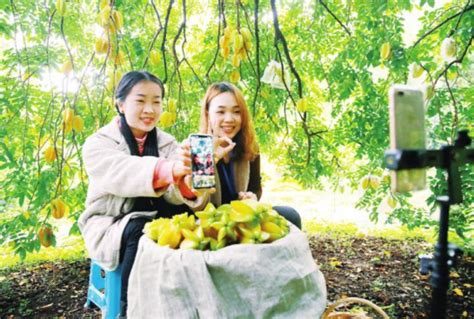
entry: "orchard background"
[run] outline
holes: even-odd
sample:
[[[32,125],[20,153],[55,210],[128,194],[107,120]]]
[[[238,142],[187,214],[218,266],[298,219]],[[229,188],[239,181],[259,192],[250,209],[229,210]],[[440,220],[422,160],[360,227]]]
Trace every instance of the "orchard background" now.
[[[388,222],[400,222],[410,227],[437,228],[435,196],[447,193],[443,171],[429,170],[430,194],[425,205],[416,205],[410,200],[411,194],[397,195],[390,193],[388,173],[383,167],[383,154],[388,145],[388,89],[394,83],[410,83],[424,90],[429,147],[436,148],[453,141],[459,128],[467,128],[474,137],[474,74],[472,42],[474,32],[473,1],[361,1],[357,0],[337,1],[269,0],[205,1],[201,0],[31,1],[0,0],[0,244],[5,244],[22,258],[44,246],[54,246],[58,225],[55,220],[66,218],[72,222],[70,235],[79,234],[76,222],[84,207],[87,188],[87,179],[81,157],[81,147],[85,139],[114,116],[113,91],[121,75],[132,69],[148,70],[164,80],[166,90],[165,105],[159,126],[181,140],[198,128],[200,101],[210,83],[224,80],[234,82],[244,93],[254,120],[262,153],[267,156],[283,175],[309,189],[322,189],[333,192],[364,189],[356,207],[366,210],[373,221],[378,221],[380,205],[389,204]],[[464,241],[465,247],[472,247],[472,229],[474,218],[474,168],[466,165],[461,170],[465,203],[452,208],[450,226]],[[411,37],[404,36],[414,29]]]

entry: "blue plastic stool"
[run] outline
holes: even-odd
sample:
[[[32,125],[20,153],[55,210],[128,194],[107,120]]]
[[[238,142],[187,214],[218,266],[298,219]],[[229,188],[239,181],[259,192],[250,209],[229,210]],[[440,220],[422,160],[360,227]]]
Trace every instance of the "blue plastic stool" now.
[[[121,265],[114,271],[104,271],[96,262],[92,260],[91,263],[90,277],[86,303],[84,307],[92,308],[93,304],[100,308],[102,312],[102,318],[109,319],[114,319],[119,315],[120,309],[121,279]]]

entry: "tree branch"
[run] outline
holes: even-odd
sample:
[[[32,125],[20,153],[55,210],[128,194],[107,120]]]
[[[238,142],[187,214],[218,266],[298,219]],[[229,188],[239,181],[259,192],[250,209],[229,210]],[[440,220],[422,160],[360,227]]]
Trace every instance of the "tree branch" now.
[[[448,64],[446,66],[443,70],[438,76],[433,84],[433,87],[435,87],[438,81],[449,68],[453,65],[457,63],[462,63],[463,60],[470,46],[471,46],[474,35],[471,35],[471,37],[466,46],[464,50],[459,58],[452,61]]]
[[[449,17],[435,27],[424,34],[414,43],[412,47],[414,48],[417,45],[426,37],[434,32],[442,26],[451,20],[461,15],[461,17],[464,13],[474,9],[474,5],[472,5],[468,7],[467,6],[461,11]],[[456,26],[456,28],[459,23],[459,20]]]
[[[261,84],[260,75],[261,77],[260,62],[260,50],[259,29],[258,25],[259,17],[259,0],[254,0],[254,25],[256,44],[255,57],[256,55],[256,77],[257,85],[254,96],[252,104],[252,112],[254,119],[256,115],[256,104],[258,95],[260,90]]]
[[[444,77],[448,90],[449,93],[453,103],[453,119],[451,127],[451,133],[450,135],[451,141],[450,141],[452,144],[454,136],[455,132],[455,128],[457,127],[458,119],[458,113],[457,104],[454,95],[450,86],[449,81],[447,77],[447,72],[445,72],[444,75]]]
[[[275,32],[275,46],[277,46],[279,41],[282,43],[285,55],[291,71],[294,75],[297,81],[298,85],[298,94],[301,99],[302,95],[302,82],[300,77],[294,66],[293,62],[290,56],[288,46],[286,40],[281,31],[278,20],[278,14],[276,9],[275,0],[271,0],[271,4],[273,16],[273,21]],[[283,68],[282,71],[283,74]]]
[[[167,82],[168,75],[167,68],[166,55],[165,51],[166,49],[165,44],[166,46],[166,40],[168,29],[168,25],[171,11],[174,1],[175,0],[170,0],[165,20],[164,31],[163,39],[161,47],[162,55],[163,55],[164,69],[165,75],[163,80],[163,84]]]
[[[319,1],[321,4],[326,10],[339,24],[345,31],[348,35],[349,36],[351,36],[351,32],[350,31],[337,17],[328,7],[322,0],[319,0]]]
[[[217,48],[210,66],[209,67],[205,75],[205,79],[206,77],[209,81],[209,75],[212,69],[215,65],[216,60],[219,53],[220,46],[220,42],[219,40],[221,32],[221,22],[223,22],[225,27],[225,18],[223,10],[223,4],[220,3],[224,0],[219,0],[218,3],[218,24],[217,41],[216,39],[217,44]]]
[[[156,31],[150,44],[147,55],[146,54],[145,60],[142,67],[144,69],[146,66],[147,65],[150,54],[159,35],[163,29],[163,25],[162,27],[160,16],[155,4],[153,0],[149,1],[151,2],[153,8],[158,21],[159,27]]]

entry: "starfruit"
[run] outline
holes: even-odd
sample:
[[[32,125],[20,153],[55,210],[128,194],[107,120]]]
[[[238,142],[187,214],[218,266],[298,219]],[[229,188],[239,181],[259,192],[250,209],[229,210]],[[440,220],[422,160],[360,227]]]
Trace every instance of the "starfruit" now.
[[[236,33],[234,35],[234,52],[238,52],[243,46],[243,36],[236,31]]]
[[[223,213],[220,220],[211,224],[211,227],[218,231],[217,238],[218,241],[222,241],[223,239],[228,238],[234,241],[238,240],[237,239],[236,224],[236,222],[230,219],[229,214],[229,213],[225,212],[227,213]]]
[[[211,238],[210,241],[210,249],[213,251],[215,251],[225,247],[226,245],[227,244],[225,239],[219,241],[213,238]]]
[[[64,16],[66,12],[66,4],[65,0],[57,0],[56,2],[56,6],[57,12],[58,12],[60,16],[64,17]]]
[[[109,43],[108,40],[102,37],[100,37],[96,39],[95,46],[95,51],[100,54],[107,53],[109,47]]]
[[[260,225],[256,227],[251,229],[244,228],[246,227],[239,226],[239,231],[241,232],[242,236],[240,242],[243,244],[255,244],[262,243],[270,239],[270,234],[266,232],[262,231]]]
[[[79,133],[83,130],[84,124],[84,123],[83,119],[79,116],[74,116],[73,119],[73,123],[72,125],[74,130],[78,133]]]
[[[115,29],[117,30],[121,29],[123,26],[123,19],[122,15],[119,11],[115,10],[114,9],[111,16]]]
[[[199,211],[194,214],[200,219],[201,225],[205,228],[210,227],[211,224],[219,220],[220,220],[222,210],[225,210],[226,205],[221,205],[221,208],[220,206],[221,211],[215,208],[215,207],[212,203],[208,203],[203,211]]]
[[[237,68],[238,67],[240,66],[240,57],[238,53],[239,52],[234,52],[234,54],[232,58],[232,66]]]
[[[166,228],[168,227],[170,223],[170,219],[164,218],[159,218],[145,224],[144,228],[144,232],[147,236],[148,237],[156,242],[158,241],[160,233]]]
[[[396,208],[397,204],[397,202],[395,198],[391,195],[389,195],[387,199],[387,203],[389,206],[389,207],[393,209]]]
[[[110,18],[112,9],[111,9],[110,5],[105,5],[101,10],[99,14],[99,24],[104,27],[107,27],[110,21]]]
[[[240,79],[240,73],[236,70],[232,71],[232,72],[230,76],[230,80],[235,83],[239,81]]]
[[[64,127],[64,131],[66,134],[71,132],[73,128],[74,110],[73,110],[70,108],[66,108],[65,112],[64,110],[63,123]]]
[[[222,49],[223,48],[228,47],[230,39],[231,38],[224,36],[226,35],[224,35],[220,37],[219,43]]]
[[[223,58],[226,59],[229,57],[230,53],[230,48],[228,47],[224,47],[220,49],[220,53]]]
[[[100,4],[100,8],[101,10],[105,8],[107,6],[109,6],[109,0],[101,0]]]
[[[307,100],[305,98],[301,98],[296,104],[296,107],[298,111],[302,113],[307,111],[308,109]]]
[[[174,249],[178,247],[181,241],[182,236],[180,230],[177,226],[170,223],[168,226],[163,229],[159,235],[158,242],[159,246],[167,246],[170,248]]]
[[[242,201],[232,201],[231,204],[233,210],[230,214],[231,219],[236,222],[249,222],[253,220],[255,211],[248,205]]]
[[[228,27],[225,27],[224,32],[224,36],[230,39],[232,36],[232,28],[230,26],[226,26]]]
[[[59,199],[54,199],[51,203],[51,213],[54,218],[59,219],[63,218],[69,211],[69,208],[61,199],[57,198]]]
[[[149,56],[150,62],[152,66],[158,66],[160,64],[161,60],[161,56],[159,52],[157,51],[152,51]]]
[[[185,229],[194,230],[196,227],[195,216],[193,215],[188,215],[187,213],[183,213],[181,214],[175,215],[170,221],[181,229]]]
[[[176,104],[176,100],[171,98],[170,98],[168,102],[168,110],[173,113],[175,113],[177,111]]]
[[[413,78],[418,78],[423,74],[424,70],[421,66],[415,63],[414,63],[410,65],[410,72]]]
[[[171,112],[165,111],[160,115],[159,121],[162,128],[166,128],[171,126],[174,124],[173,120],[173,116]]]
[[[44,153],[44,157],[46,162],[51,163],[56,159],[56,151],[54,147],[53,146],[49,146],[45,151]]]
[[[271,242],[281,238],[285,236],[286,235],[284,230],[277,225],[276,223],[272,222],[263,222],[261,226],[262,231],[266,232],[270,235],[269,240]]]
[[[179,247],[182,248],[202,250],[206,249],[210,241],[210,238],[207,238],[204,233],[202,226],[198,226],[194,231],[192,231],[188,229],[182,229],[181,232],[185,239],[185,240],[182,241],[184,242],[183,247]]]
[[[389,42],[386,42],[382,44],[380,51],[380,56],[382,60],[387,60],[390,56],[391,50],[391,46]]]
[[[63,74],[68,75],[72,70],[72,64],[70,60],[66,60],[63,64],[60,69],[62,73],[65,73]]]
[[[48,226],[42,226],[38,232],[38,238],[42,246],[47,247],[51,246],[54,242],[55,239],[54,236],[53,230]]]
[[[365,176],[362,180],[361,185],[363,189],[364,190],[365,190],[369,187],[370,183],[370,178],[369,176]]]
[[[245,27],[244,27],[240,29],[240,32],[242,35],[244,42],[249,42],[251,39],[251,33],[249,29]]]

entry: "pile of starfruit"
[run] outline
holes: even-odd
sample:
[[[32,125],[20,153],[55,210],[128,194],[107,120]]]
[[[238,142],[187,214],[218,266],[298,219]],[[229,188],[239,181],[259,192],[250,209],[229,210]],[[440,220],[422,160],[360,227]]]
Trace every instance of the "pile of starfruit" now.
[[[248,244],[269,243],[288,235],[289,229],[287,221],[274,210],[271,205],[258,202],[254,200],[248,199],[233,201],[229,204],[222,205],[217,208],[209,203],[204,210],[195,213],[197,220],[194,215],[182,214],[176,215],[171,218],[159,218],[147,223],[144,228],[144,234],[161,246],[167,246],[174,249],[217,250],[226,246],[239,243]]]

